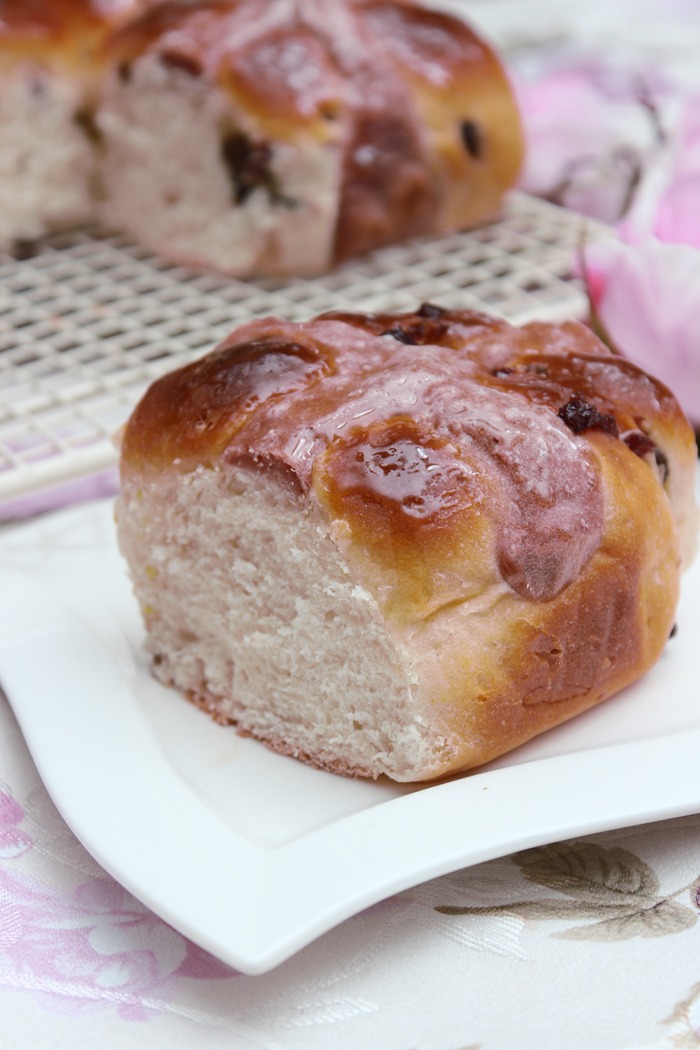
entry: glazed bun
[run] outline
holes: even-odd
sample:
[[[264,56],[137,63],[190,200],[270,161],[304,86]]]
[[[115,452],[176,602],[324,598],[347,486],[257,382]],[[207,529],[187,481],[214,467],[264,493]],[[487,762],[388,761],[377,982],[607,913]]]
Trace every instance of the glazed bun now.
[[[279,751],[336,772],[404,781],[426,780],[481,764],[606,699],[643,675],[659,657],[673,627],[681,568],[694,554],[697,524],[694,488],[696,449],[693,432],[670,391],[629,362],[611,354],[579,323],[511,325],[482,315],[425,305],[412,315],[327,314],[303,324],[258,319],[237,329],[211,354],[155,382],[134,411],[123,434],[117,532],[142,610],[155,674],[216,717]]]
[[[18,0],[32,15],[14,16],[14,31],[0,36],[0,75],[23,100],[0,109],[0,157],[4,137],[34,157],[31,188],[21,185],[19,161],[12,162],[0,209],[0,245],[95,217],[169,259],[238,276],[317,274],[346,259],[416,235],[437,235],[494,218],[518,174],[524,145],[512,90],[494,51],[457,17],[404,0],[115,0],[111,9],[95,0]],[[20,199],[23,222],[12,220]]]
[[[106,219],[165,256],[237,274],[320,273],[335,262],[417,234],[437,234],[493,218],[518,172],[523,151],[517,111],[506,76],[491,49],[457,18],[401,0],[272,0],[215,0],[192,5],[160,4],[112,39],[108,56],[113,72],[98,118],[105,142]]]

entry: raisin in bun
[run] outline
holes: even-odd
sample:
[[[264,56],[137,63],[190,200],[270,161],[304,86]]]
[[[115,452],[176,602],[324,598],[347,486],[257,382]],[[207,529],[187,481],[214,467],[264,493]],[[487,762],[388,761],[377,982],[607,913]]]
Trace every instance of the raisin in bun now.
[[[667,388],[609,351],[580,323],[515,326],[474,313],[428,307],[403,315],[327,314],[303,324],[258,319],[237,329],[211,354],[153,383],[123,432],[118,531],[144,617],[155,673],[213,715],[279,751],[340,773],[420,781],[481,764],[607,698],[642,675],[658,659],[674,623],[681,566],[693,557],[697,520],[693,493],[696,452],[693,431]]]
[[[492,49],[458,18],[403,0],[200,0],[194,3],[161,2],[113,35],[104,54],[111,72],[96,117],[105,152],[103,170],[106,224],[125,231],[165,257],[238,275],[320,273],[340,260],[419,234],[438,234],[484,221],[498,213],[505,191],[516,181],[522,155],[522,137],[512,89]]]

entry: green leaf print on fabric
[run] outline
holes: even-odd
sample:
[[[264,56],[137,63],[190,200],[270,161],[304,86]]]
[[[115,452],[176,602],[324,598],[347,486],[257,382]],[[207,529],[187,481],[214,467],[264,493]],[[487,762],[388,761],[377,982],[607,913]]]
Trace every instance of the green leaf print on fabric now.
[[[637,936],[646,937],[657,937],[681,932],[692,927],[697,920],[691,909],[672,900],[662,900],[649,908],[603,920],[587,927],[579,927],[554,933],[554,936],[563,939],[627,940]]]
[[[656,899],[659,889],[658,879],[651,868],[635,855],[621,848],[606,849],[594,843],[565,843],[567,842],[528,850],[514,856],[514,861],[528,880],[578,899],[607,902],[635,901],[641,898]]]
[[[670,1045],[681,1050],[697,1050],[700,1046],[700,983],[696,983],[691,989],[687,997],[677,1003],[671,1015],[665,1018],[663,1023],[673,1026],[674,1030],[671,1035]]]
[[[565,842],[527,850],[513,856],[512,860],[529,883],[560,893],[561,897],[522,899],[494,906],[478,907],[438,905],[435,910],[446,915],[515,913],[530,920],[597,920],[585,925],[570,927],[552,933],[556,938],[614,941],[643,937],[656,937],[679,933],[692,927],[697,921],[697,910],[675,899],[690,890],[691,902],[695,902],[700,879],[668,895],[661,894],[659,881],[653,869],[635,854],[617,847],[607,849],[590,842]]]

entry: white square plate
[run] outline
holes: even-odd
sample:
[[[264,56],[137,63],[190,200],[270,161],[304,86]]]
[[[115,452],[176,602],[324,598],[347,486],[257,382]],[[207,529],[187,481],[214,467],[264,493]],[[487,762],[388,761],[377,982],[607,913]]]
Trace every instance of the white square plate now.
[[[0,677],[49,792],[75,834],[106,870],[170,924],[218,957],[246,973],[261,973],[275,966],[334,925],[372,903],[432,877],[515,851],[568,837],[700,811],[700,704],[698,700],[697,640],[700,623],[700,562],[686,576],[677,632],[659,663],[644,679],[614,699],[474,773],[427,787],[347,779],[310,769],[218,725],[151,677],[141,648],[142,628],[125,569],[116,548],[111,502],[106,501],[59,512],[26,525],[7,528],[0,538]]]

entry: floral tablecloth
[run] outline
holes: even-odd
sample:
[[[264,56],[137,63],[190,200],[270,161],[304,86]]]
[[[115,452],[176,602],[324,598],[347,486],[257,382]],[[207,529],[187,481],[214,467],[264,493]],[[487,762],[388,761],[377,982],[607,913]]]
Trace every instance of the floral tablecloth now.
[[[238,974],[197,948],[155,916],[103,872],[67,830],[43,788],[6,702],[0,704],[0,1046],[3,1050],[149,1047],[264,1048],[271,1050],[514,1050],[668,1050],[700,1046],[700,816],[545,846],[443,877],[394,897],[345,922],[272,972],[255,978]]]
[[[458,872],[395,896],[350,919],[268,974],[252,978],[235,972],[173,930],[103,872],[67,829],[46,793],[5,698],[0,695],[0,1050],[145,1047],[395,1050],[660,1050],[700,1047],[700,815],[548,845]],[[476,0],[463,4],[505,49],[525,90],[537,91],[539,75],[566,61],[586,64],[585,53],[625,63],[643,61],[656,77],[671,74],[692,93],[700,41],[700,5],[696,2],[590,2],[575,11],[553,0]],[[623,153],[608,150],[623,164],[646,154],[649,130],[622,119]],[[566,187],[583,209],[594,178]],[[620,196],[596,196],[596,207],[619,207]]]

